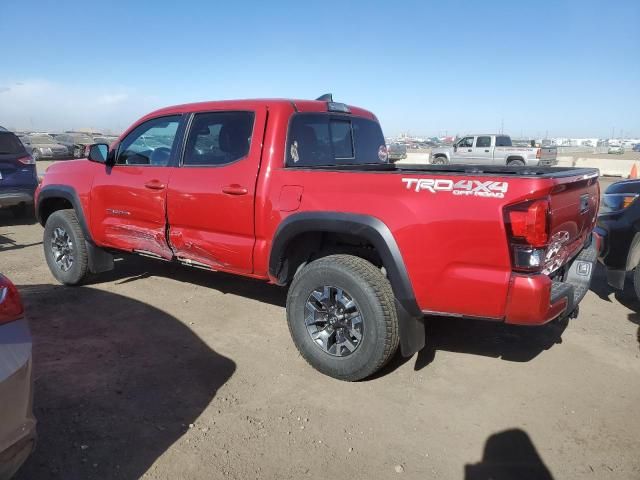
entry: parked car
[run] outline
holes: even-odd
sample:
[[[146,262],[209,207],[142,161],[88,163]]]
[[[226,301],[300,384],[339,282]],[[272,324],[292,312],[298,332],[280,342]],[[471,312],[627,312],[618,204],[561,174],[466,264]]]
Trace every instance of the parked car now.
[[[617,182],[609,186],[604,194],[595,232],[600,244],[599,251],[599,260],[607,268],[607,282],[613,287],[620,290],[624,288],[627,272],[633,272],[633,281],[636,294],[640,300],[640,202],[636,200],[640,195],[640,180],[634,179]]]
[[[24,216],[33,208],[34,200],[34,193],[38,183],[35,161],[14,133],[3,130],[0,134],[0,208],[10,208],[15,216]]]
[[[93,138],[93,142],[96,143],[101,143],[109,145],[113,144],[119,138],[116,136],[94,136]]]
[[[96,142],[93,139],[90,135],[83,133],[77,133],[73,132],[71,133],[55,134],[55,140],[66,147],[70,155],[74,158],[81,158],[85,156],[85,151],[86,147]]]
[[[28,325],[24,315],[24,309],[17,289],[7,278],[0,274],[0,445],[0,479],[8,479],[12,477],[28,457],[34,448],[36,436],[36,422],[32,409],[33,382],[32,373],[32,340]]]
[[[59,159],[68,158],[69,152],[67,148],[51,136],[46,134],[29,134],[27,135],[21,135],[20,138],[25,147],[31,154],[34,160],[55,159]]]
[[[632,151],[635,152],[640,152],[640,143],[636,144],[634,144],[632,148]]]
[[[608,149],[608,154],[624,154],[625,150],[623,146],[621,145],[610,145]]]
[[[407,150],[406,146],[396,143],[392,143],[387,146],[388,157],[389,161],[393,161],[402,160],[407,158]]]
[[[358,380],[373,374],[393,356],[399,344],[403,355],[411,355],[425,345],[424,314],[489,319],[513,324],[540,325],[573,314],[588,289],[597,252],[591,243],[599,196],[597,169],[477,167],[471,173],[466,166],[401,165],[389,164],[383,133],[372,112],[330,100],[239,100],[201,103],[165,108],[144,117],[126,131],[115,149],[101,143],[91,147],[88,158],[51,165],[37,193],[37,215],[44,228],[44,255],[53,276],[66,285],[80,284],[88,274],[113,269],[113,251],[130,252],[199,268],[232,273],[289,287],[286,311],[292,339],[303,357],[317,370],[341,380]]]
[[[510,136],[499,134],[483,134],[479,135],[468,135],[458,140],[450,147],[433,148],[431,156],[431,164],[467,164],[521,166],[553,166],[557,164],[557,150],[555,146],[525,147],[513,147]]]

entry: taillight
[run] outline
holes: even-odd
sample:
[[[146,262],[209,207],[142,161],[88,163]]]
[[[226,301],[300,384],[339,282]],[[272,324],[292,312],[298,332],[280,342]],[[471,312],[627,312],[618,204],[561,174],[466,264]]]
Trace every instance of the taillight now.
[[[504,214],[509,243],[512,255],[514,269],[529,271],[540,270],[545,262],[546,248],[549,241],[550,219],[550,205],[547,199],[529,201],[507,206]]]
[[[542,154],[541,155],[541,150],[543,149],[539,148],[538,147],[536,154],[536,159],[540,159]]]
[[[17,288],[4,276],[0,275],[0,324],[1,324],[13,321],[21,317],[24,310]]]
[[[27,155],[18,159],[19,162],[26,165],[33,165],[36,163],[32,156],[31,155]]]

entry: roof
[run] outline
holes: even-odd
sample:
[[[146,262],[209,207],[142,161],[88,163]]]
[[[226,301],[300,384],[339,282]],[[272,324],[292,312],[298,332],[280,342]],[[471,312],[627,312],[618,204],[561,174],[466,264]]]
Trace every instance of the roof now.
[[[153,117],[164,114],[166,115],[192,112],[217,110],[250,109],[264,107],[271,109],[293,109],[300,112],[327,112],[327,102],[323,101],[313,100],[281,99],[244,99],[242,100],[230,100],[201,102],[170,106],[152,112],[145,117]],[[369,111],[361,108],[349,105],[352,114],[369,118],[376,119],[375,115]]]

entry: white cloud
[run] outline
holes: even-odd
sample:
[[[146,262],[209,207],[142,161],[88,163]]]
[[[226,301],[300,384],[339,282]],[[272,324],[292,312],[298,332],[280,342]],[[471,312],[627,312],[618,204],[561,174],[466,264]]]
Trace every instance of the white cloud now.
[[[18,82],[0,82],[0,125],[23,130],[45,130],[60,131],[77,128],[93,128],[99,130],[121,131],[139,117],[153,109],[158,105],[157,99],[139,94],[132,89],[125,87],[82,86],[56,83],[40,79],[31,79]]]

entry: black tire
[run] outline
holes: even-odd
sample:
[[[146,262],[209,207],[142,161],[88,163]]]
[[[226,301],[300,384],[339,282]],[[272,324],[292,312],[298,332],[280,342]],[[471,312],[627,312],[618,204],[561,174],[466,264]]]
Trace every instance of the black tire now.
[[[313,367],[322,373],[340,380],[355,381],[368,377],[384,366],[397,350],[399,341],[397,315],[391,285],[381,271],[368,261],[358,257],[344,254],[323,257],[310,263],[300,270],[293,280],[287,296],[287,320],[291,336],[302,357]],[[313,291],[325,286],[330,286],[341,289],[353,299],[362,319],[362,337],[354,351],[346,356],[335,356],[326,351],[312,339],[305,322],[305,306]]]
[[[633,278],[634,288],[635,293],[638,300],[640,300],[640,265],[638,265],[634,270]]]
[[[86,277],[88,268],[88,254],[84,235],[74,210],[70,209],[56,211],[49,216],[46,222],[43,239],[44,252],[46,260],[51,272],[57,280],[66,285],[79,285]],[[55,236],[56,229],[61,229],[71,243],[71,256],[72,260],[65,270],[66,265],[61,265],[56,262],[56,254],[54,253],[53,240]]]
[[[510,160],[507,162],[507,166],[512,166],[510,167],[519,166],[525,166],[525,162],[523,160],[519,159],[513,159],[515,160]]]
[[[446,165],[448,162],[446,157],[439,156],[441,157],[435,157],[432,161],[431,163],[434,165]]]

